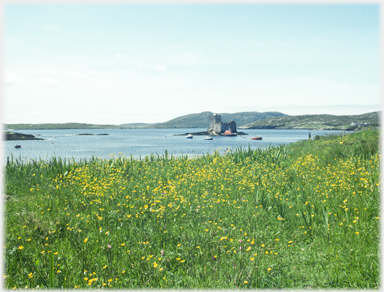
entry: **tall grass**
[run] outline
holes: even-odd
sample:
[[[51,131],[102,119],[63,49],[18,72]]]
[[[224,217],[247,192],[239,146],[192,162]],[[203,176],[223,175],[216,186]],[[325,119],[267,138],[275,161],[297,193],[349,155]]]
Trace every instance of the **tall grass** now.
[[[6,288],[267,288],[378,288],[380,284],[379,275],[379,192],[381,179],[379,173],[379,130],[370,130],[350,135],[328,137],[260,150],[238,148],[221,155],[217,152],[193,159],[168,155],[151,155],[138,160],[121,156],[105,159],[94,158],[82,161],[67,160],[54,157],[50,160],[24,163],[11,158],[5,167],[6,221],[5,232]]]

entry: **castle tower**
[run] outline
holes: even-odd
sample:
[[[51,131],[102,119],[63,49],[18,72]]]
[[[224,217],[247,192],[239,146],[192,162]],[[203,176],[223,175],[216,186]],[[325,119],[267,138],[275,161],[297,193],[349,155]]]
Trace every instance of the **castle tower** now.
[[[220,124],[221,122],[221,116],[216,114],[213,114],[213,115],[209,117],[209,122],[210,122],[209,124],[208,131],[216,129],[215,128],[215,124]]]

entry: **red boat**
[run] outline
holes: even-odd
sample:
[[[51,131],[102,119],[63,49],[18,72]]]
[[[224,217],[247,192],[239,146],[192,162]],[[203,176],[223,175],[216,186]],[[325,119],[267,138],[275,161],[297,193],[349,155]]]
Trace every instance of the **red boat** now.
[[[262,140],[262,137],[258,136],[254,137],[252,137],[251,140]]]
[[[237,134],[233,134],[231,130],[227,130],[221,135],[226,136],[237,136]]]

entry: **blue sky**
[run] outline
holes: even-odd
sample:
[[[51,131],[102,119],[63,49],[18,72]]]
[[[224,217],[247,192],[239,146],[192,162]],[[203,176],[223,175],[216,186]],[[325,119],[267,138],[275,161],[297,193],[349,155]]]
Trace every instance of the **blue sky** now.
[[[9,3],[4,6],[4,66],[5,74],[4,123],[54,123],[77,122],[102,124],[145,123],[163,122],[182,115],[207,111],[226,113],[246,111],[280,111],[287,114],[360,114],[380,109],[380,46],[379,25],[380,7],[376,4],[229,4],[148,4],[144,5],[124,4],[76,4],[72,3],[36,4]]]

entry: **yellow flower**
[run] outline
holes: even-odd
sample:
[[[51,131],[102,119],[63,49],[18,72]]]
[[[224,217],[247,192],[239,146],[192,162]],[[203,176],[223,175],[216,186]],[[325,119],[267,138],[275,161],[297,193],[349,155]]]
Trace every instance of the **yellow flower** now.
[[[155,269],[156,267],[157,269],[158,264],[155,262],[153,264]]]
[[[255,259],[253,258],[249,259],[252,261]]]
[[[354,233],[358,235],[359,233],[360,232],[356,232]]]
[[[244,281],[245,284],[249,283],[247,282],[249,281]]]
[[[125,243],[123,243],[119,245],[124,246],[125,246]]]
[[[268,268],[270,269],[268,269],[266,270],[271,271],[271,268]]]
[[[84,241],[85,244],[88,240],[88,238],[85,238]]]
[[[112,279],[109,279],[108,282],[112,282]]]
[[[24,247],[23,246],[19,246],[18,249],[22,250]]]

